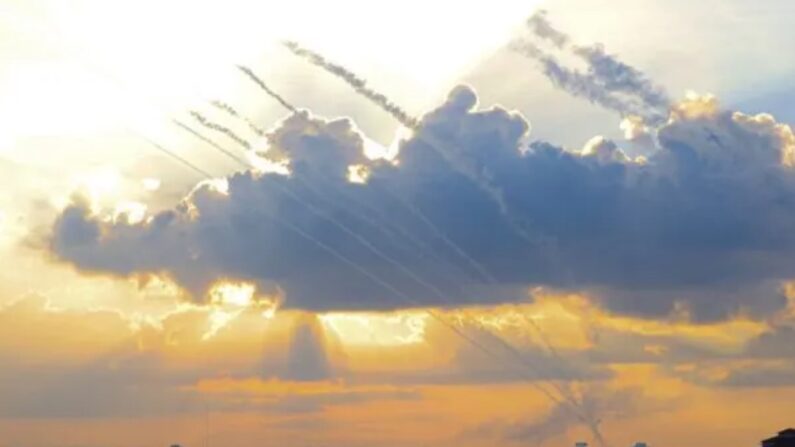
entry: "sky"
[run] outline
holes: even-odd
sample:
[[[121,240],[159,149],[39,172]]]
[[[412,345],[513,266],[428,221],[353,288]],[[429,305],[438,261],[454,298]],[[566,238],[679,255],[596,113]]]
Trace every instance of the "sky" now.
[[[0,447],[267,446],[554,446],[586,441],[595,446],[650,445],[750,446],[795,423],[795,146],[791,43],[795,4],[785,0],[536,0],[375,2],[310,0],[249,2],[144,1],[112,4],[98,0],[0,0],[0,206]]]

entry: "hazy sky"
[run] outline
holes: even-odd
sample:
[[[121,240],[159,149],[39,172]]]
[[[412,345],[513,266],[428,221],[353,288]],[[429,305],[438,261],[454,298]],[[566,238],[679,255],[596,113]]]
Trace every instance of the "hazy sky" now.
[[[0,447],[199,446],[473,446],[570,445],[579,440],[613,447],[644,441],[652,445],[750,446],[795,422],[795,208],[794,59],[789,56],[795,5],[786,0],[583,0],[432,2],[289,1],[229,2],[0,0],[0,171],[6,180],[0,202]],[[291,113],[235,66],[246,66],[297,112]],[[293,40],[319,57],[296,55],[282,44]]]

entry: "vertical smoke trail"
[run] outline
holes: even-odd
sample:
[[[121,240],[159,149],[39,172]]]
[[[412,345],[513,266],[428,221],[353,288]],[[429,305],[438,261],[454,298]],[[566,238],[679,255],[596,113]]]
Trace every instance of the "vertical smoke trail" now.
[[[230,129],[226,127],[211,121],[197,111],[191,111],[190,114],[193,118],[203,126],[207,128],[224,134],[237,143],[248,150],[251,150],[251,144],[245,139],[239,136]]]
[[[285,108],[293,113],[298,113],[298,109],[273,90],[259,77],[249,68],[238,64],[237,68],[244,73],[264,91],[270,96],[278,102]]]
[[[242,115],[235,109],[229,104],[219,100],[214,100],[210,102],[210,105],[219,110],[235,118],[242,120],[247,124],[250,129],[260,137],[265,137],[265,131],[257,126],[251,119]]]
[[[418,120],[390,100],[384,95],[368,87],[366,81],[360,78],[356,75],[340,65],[329,61],[319,54],[302,47],[298,43],[291,41],[286,41],[283,45],[296,55],[307,60],[313,64],[321,67],[340,78],[353,87],[355,91],[378,105],[384,110],[390,114],[407,128],[414,129],[418,127]]]
[[[511,48],[521,54],[540,63],[545,76],[557,87],[575,96],[585,98],[594,103],[625,116],[641,116],[651,124],[660,124],[666,120],[671,101],[663,88],[654,84],[639,70],[623,62],[613,55],[608,54],[602,45],[580,46],[572,45],[570,36],[555,28],[547,19],[545,11],[540,11],[529,18],[526,23],[526,27],[534,37],[548,42],[558,50],[568,51],[574,56],[585,62],[587,67],[585,72],[565,67],[553,56],[526,39],[520,39],[512,43]]]

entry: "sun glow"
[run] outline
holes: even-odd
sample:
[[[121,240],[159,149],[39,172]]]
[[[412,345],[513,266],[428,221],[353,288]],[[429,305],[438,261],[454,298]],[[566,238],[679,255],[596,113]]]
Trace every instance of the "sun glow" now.
[[[253,284],[243,283],[222,283],[215,286],[210,293],[212,303],[218,305],[228,305],[236,307],[249,307],[253,302],[256,289]]]
[[[273,319],[280,305],[280,300],[276,297],[258,296],[256,286],[250,283],[242,282],[219,282],[209,292],[210,304],[210,311],[208,315],[208,322],[209,326],[202,338],[204,341],[211,339],[245,312],[252,309],[260,310],[262,318],[269,320]]]
[[[339,337],[343,344],[366,346],[370,345],[385,346],[395,346],[422,343],[424,337],[428,316],[425,312],[401,312],[390,314],[364,313],[352,313],[348,314],[338,313],[327,314],[320,316],[320,320],[327,330],[331,331]]]
[[[141,222],[147,217],[147,206],[142,203],[130,201],[124,201],[118,203],[115,208],[113,218],[114,221],[122,221],[133,225]]]
[[[12,136],[77,134],[88,135],[104,129],[125,127],[151,129],[155,121],[175,112],[182,112],[211,98],[243,99],[240,94],[245,84],[234,69],[234,64],[267,62],[277,68],[294,59],[278,45],[282,39],[294,39],[323,52],[367,76],[378,77],[379,83],[389,90],[390,84],[434,94],[449,87],[456,77],[504,44],[525,16],[531,13],[536,1],[502,0],[498,9],[466,4],[457,5],[453,18],[447,3],[406,0],[397,7],[385,8],[379,3],[342,0],[335,2],[300,0],[279,3],[232,0],[219,9],[214,4],[180,0],[169,2],[146,0],[123,5],[95,0],[67,3],[50,2],[46,11],[27,6],[27,0],[13,0],[2,6],[0,21],[26,44],[48,56],[37,61],[20,61],[9,77],[0,77],[0,92],[16,99],[17,109],[1,108],[0,114],[14,123]],[[438,32],[441,22],[446,26],[444,34]],[[141,32],[140,23],[146,23],[146,32]]]

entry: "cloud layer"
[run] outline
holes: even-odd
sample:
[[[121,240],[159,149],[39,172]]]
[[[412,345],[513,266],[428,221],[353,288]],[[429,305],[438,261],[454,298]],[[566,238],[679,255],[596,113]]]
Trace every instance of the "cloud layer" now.
[[[713,97],[692,97],[672,107],[671,118],[657,129],[657,151],[646,161],[629,160],[613,142],[597,138],[577,153],[541,141],[526,145],[529,124],[523,117],[499,108],[479,110],[474,90],[459,86],[440,107],[425,116],[413,136],[402,143],[398,164],[365,158],[363,138],[349,120],[323,120],[304,113],[292,115],[269,134],[270,156],[289,160],[292,176],[243,172],[228,177],[223,192],[208,183],[198,186],[181,204],[142,223],[107,222],[91,214],[87,205],[76,203],[63,210],[54,227],[50,246],[56,255],[83,270],[126,276],[151,273],[169,276],[201,301],[214,282],[224,279],[254,281],[263,291],[281,290],[289,307],[313,310],[380,309],[414,306],[483,304],[527,299],[526,288],[533,285],[595,290],[610,308],[638,314],[665,314],[682,305],[698,318],[719,318],[743,309],[768,314],[785,304],[777,289],[780,280],[795,276],[790,260],[795,249],[795,177],[790,166],[795,140],[790,128],[765,115],[753,116],[722,110]],[[349,167],[364,166],[369,175],[366,184],[348,182]],[[485,279],[442,235],[489,273]]]

